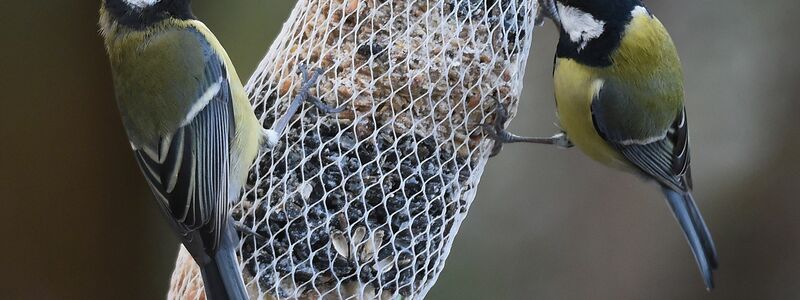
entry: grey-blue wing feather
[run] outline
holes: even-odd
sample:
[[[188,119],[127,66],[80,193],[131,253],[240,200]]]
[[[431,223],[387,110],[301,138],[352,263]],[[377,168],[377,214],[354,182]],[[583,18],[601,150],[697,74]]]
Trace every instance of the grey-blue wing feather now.
[[[592,103],[593,121],[598,132],[609,144],[620,152],[630,163],[638,168],[644,175],[657,181],[661,186],[669,204],[691,248],[708,289],[713,289],[713,272],[718,266],[717,253],[710,233],[691,194],[691,187],[688,127],[685,109],[680,110],[671,125],[663,135],[644,139],[639,135],[632,135],[630,131],[614,130],[626,125],[619,123],[628,121],[619,119],[609,120],[609,116],[615,115],[608,110],[627,109],[619,103],[628,103],[628,101],[618,101],[622,97],[629,97],[622,92],[613,90],[600,91]]]
[[[616,149],[630,162],[637,167],[646,175],[653,178],[661,184],[677,191],[688,192],[690,186],[685,176],[689,167],[689,156],[688,125],[686,121],[685,109],[681,109],[674,112],[672,124],[658,126],[654,116],[648,116],[652,112],[627,93],[625,89],[608,81],[597,94],[591,105],[593,122],[597,131],[610,145]]]
[[[201,270],[207,299],[213,300],[232,299],[248,299],[235,252],[238,245],[238,235],[233,226],[229,226],[230,186],[230,158],[235,129],[232,95],[225,64],[201,31],[190,26],[169,31],[157,40],[159,46],[147,53],[157,57],[164,53],[176,60],[172,72],[161,72],[159,64],[152,64],[153,79],[143,75],[147,80],[162,83],[141,89],[149,92],[134,99],[143,101],[125,102],[146,105],[150,110],[143,114],[138,110],[130,110],[139,114],[134,119],[150,117],[149,122],[135,123],[128,133],[138,163],[164,214]],[[142,134],[141,128],[149,129]]]
[[[231,102],[223,100],[226,93],[220,93],[188,124],[171,136],[162,138],[155,153],[145,148],[136,151],[136,158],[143,170],[150,186],[162,207],[174,221],[175,228],[184,235],[202,228],[204,233],[203,242],[208,251],[215,249],[222,229],[225,225],[228,208],[228,189],[229,155],[233,132],[233,115]],[[150,154],[160,153],[155,157]]]
[[[193,239],[188,233],[200,230],[202,243],[198,244],[197,249],[189,249],[195,256],[200,249],[212,253],[217,248],[221,232],[227,223],[230,158],[230,149],[235,129],[235,125],[230,87],[228,83],[224,64],[207,43],[203,43],[205,62],[204,73],[195,75],[199,82],[196,91],[185,93],[196,97],[195,103],[200,103],[195,112],[187,115],[185,123],[173,133],[161,136],[160,140],[150,145],[136,145],[136,158],[152,190],[158,199],[163,210],[172,218],[174,227],[187,239]],[[200,33],[196,32],[198,39],[203,38]]]
[[[673,151],[674,147],[667,137],[647,144],[629,144],[631,145],[617,144],[614,145],[623,155],[629,161],[640,169],[644,173],[650,176],[661,184],[669,187],[677,191],[686,192],[690,191],[688,185],[685,181],[683,174],[675,173],[673,168],[674,162]]]

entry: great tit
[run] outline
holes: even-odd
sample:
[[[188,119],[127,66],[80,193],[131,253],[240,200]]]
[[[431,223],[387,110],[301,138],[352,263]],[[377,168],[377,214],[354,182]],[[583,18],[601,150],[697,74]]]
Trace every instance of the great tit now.
[[[251,165],[266,134],[275,135],[263,130],[250,105],[244,89],[226,52],[209,29],[192,14],[189,0],[101,0],[100,26],[111,65],[117,103],[136,160],[157,200],[158,204],[182,242],[200,267],[208,299],[248,299],[234,250],[238,247],[238,237],[229,214],[230,207],[237,200]]]
[[[677,51],[665,27],[639,0],[539,0],[544,14],[555,22],[560,32],[556,53],[553,76],[558,118],[563,131],[549,138],[523,137],[504,131],[507,115],[506,108],[498,102],[494,124],[485,125],[489,135],[497,140],[492,154],[497,155],[503,143],[522,142],[552,144],[564,147],[576,146],[593,159],[611,167],[641,175],[659,184],[689,243],[708,289],[713,289],[713,272],[718,268],[718,259],[712,238],[691,194],[692,186],[690,169],[688,124],[684,102],[683,74]]]

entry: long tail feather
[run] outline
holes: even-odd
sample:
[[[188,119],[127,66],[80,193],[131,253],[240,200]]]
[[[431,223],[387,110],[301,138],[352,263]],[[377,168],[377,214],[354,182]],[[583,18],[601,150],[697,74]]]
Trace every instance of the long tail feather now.
[[[246,291],[236,257],[234,252],[238,242],[233,228],[229,226],[227,234],[221,240],[215,256],[210,262],[200,267],[204,284],[207,299],[212,300],[245,300],[249,299]]]
[[[713,241],[706,225],[690,193],[685,193],[677,192],[668,188],[663,188],[663,191],[676,218],[682,228],[689,243],[708,290],[714,289],[713,276],[713,272],[718,268],[718,262],[716,250]]]
[[[709,230],[695,202],[691,193],[687,193],[684,198],[689,208],[690,215],[696,230],[700,235],[700,239],[703,245],[703,249],[713,271],[718,268],[718,259],[716,249]]]

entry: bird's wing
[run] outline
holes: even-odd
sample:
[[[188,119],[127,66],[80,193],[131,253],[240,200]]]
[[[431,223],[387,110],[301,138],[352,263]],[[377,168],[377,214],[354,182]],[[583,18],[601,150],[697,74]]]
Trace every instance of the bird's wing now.
[[[142,145],[134,145],[136,159],[144,174],[162,209],[174,220],[174,224],[181,233],[186,234],[202,228],[201,234],[206,251],[216,249],[223,228],[227,222],[230,154],[230,149],[234,132],[234,119],[230,87],[225,75],[226,70],[222,61],[199,34],[188,30],[182,38],[198,39],[200,47],[188,47],[180,51],[199,51],[204,60],[194,62],[205,66],[196,74],[188,74],[198,80],[196,86],[177,86],[173,88],[188,89],[175,94],[193,95],[190,108],[183,117],[177,129],[169,133],[161,135],[158,141]],[[174,36],[166,42],[173,43],[177,41]],[[154,80],[168,80],[168,78],[154,78]],[[181,47],[166,47],[179,49]]]
[[[605,82],[597,93],[592,103],[592,116],[595,127],[602,137],[617,150],[631,163],[663,185],[677,191],[687,192],[691,184],[687,175],[689,171],[689,149],[688,126],[685,110],[680,104],[673,110],[669,104],[660,108],[657,102],[643,101],[623,86],[610,82]]]
[[[667,198],[669,204],[689,243],[707,286],[710,290],[713,286],[713,270],[717,269],[718,263],[716,251],[710,233],[690,192],[691,188],[688,127],[685,109],[680,105],[671,105],[665,102],[659,107],[657,102],[650,102],[636,97],[641,95],[612,83],[604,83],[592,103],[592,115],[595,127],[603,138],[643,173],[659,182]]]

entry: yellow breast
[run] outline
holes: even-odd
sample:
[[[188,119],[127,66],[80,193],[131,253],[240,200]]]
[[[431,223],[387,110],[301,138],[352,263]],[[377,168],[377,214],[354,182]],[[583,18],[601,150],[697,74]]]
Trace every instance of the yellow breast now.
[[[629,169],[629,165],[624,158],[601,137],[596,130],[592,119],[591,106],[592,100],[602,86],[602,79],[598,78],[590,67],[579,64],[571,59],[558,58],[556,62],[554,77],[554,85],[558,116],[562,128],[567,134],[572,142],[588,156],[597,161],[614,168]]]

